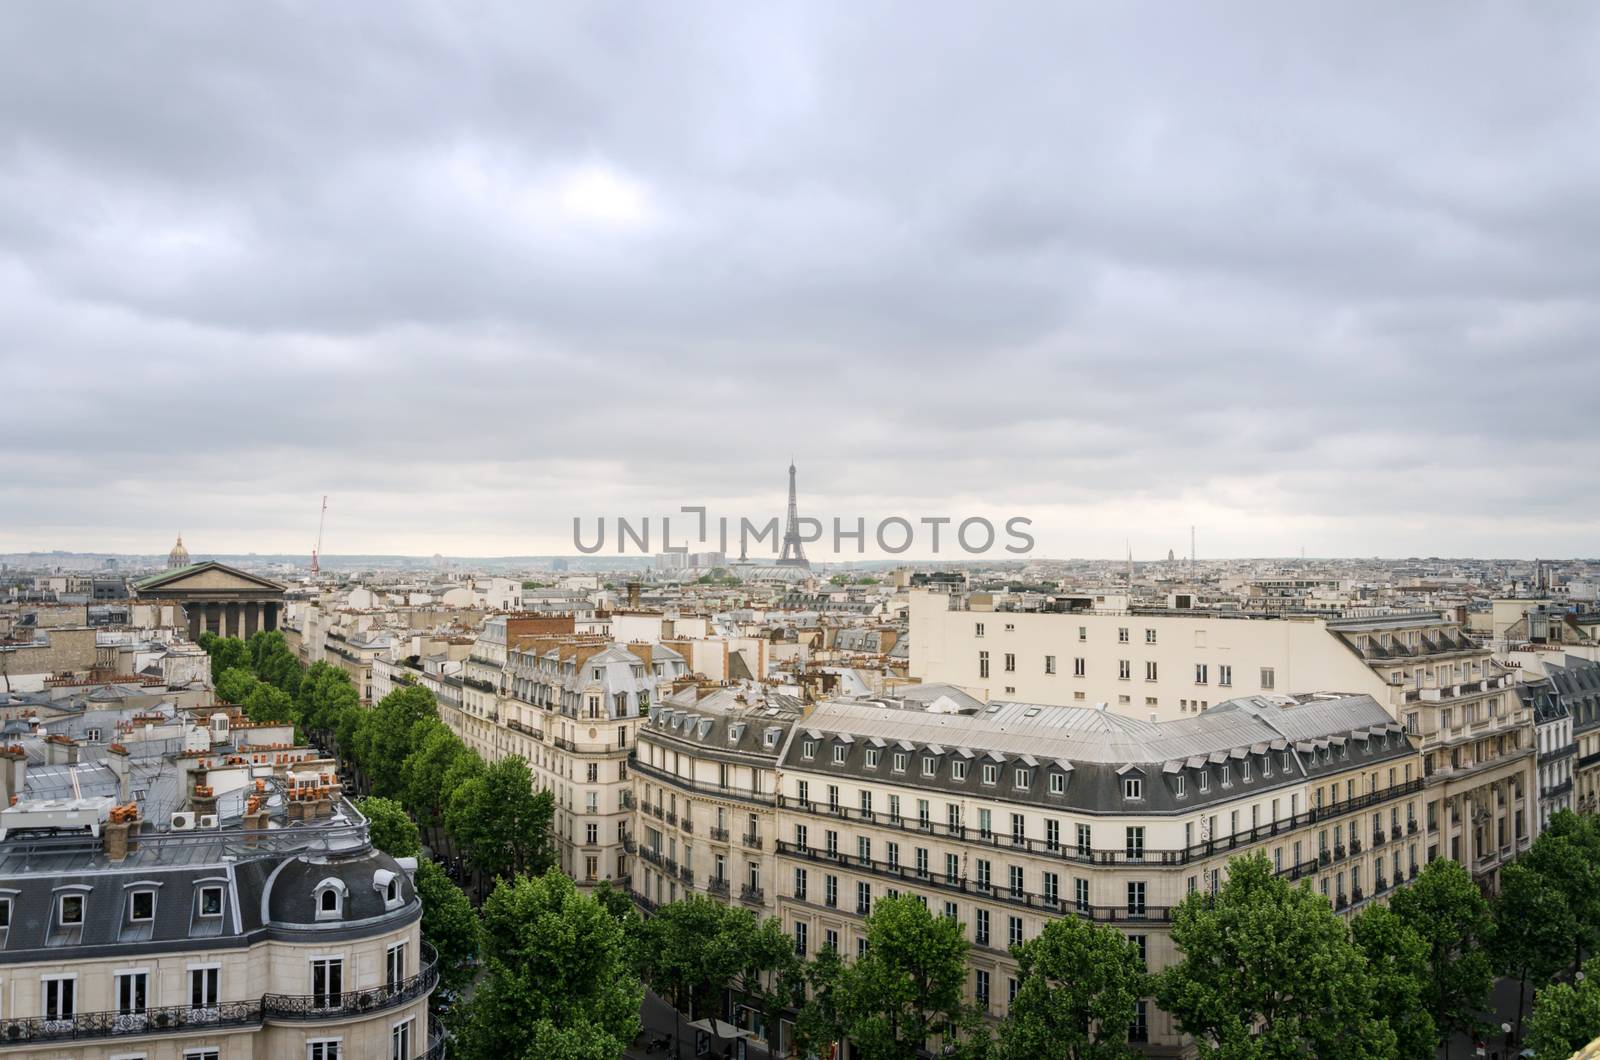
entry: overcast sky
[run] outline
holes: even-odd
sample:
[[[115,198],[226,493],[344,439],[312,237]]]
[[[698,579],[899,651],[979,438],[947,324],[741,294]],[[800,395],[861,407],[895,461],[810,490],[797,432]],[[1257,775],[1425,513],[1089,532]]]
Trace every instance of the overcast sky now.
[[[330,494],[326,551],[469,555],[571,552],[572,517],[659,516],[691,503],[738,517],[780,514],[791,452],[799,465],[802,509],[819,516],[1028,515],[1042,556],[1157,556],[1185,549],[1193,522],[1203,555],[1596,555],[1600,511],[1600,5],[1444,3],[1034,4],[223,4],[8,4],[0,37],[0,363],[8,453],[0,477],[0,547],[164,552],[178,531],[196,552],[310,551],[321,495]]]

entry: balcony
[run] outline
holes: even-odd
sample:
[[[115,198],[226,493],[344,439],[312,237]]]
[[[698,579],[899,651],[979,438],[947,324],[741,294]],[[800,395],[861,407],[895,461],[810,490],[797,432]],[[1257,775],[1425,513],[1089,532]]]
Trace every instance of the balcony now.
[[[625,790],[621,795],[621,806],[625,809],[633,809],[635,806],[635,800],[633,792]]]
[[[58,1018],[31,1017],[0,1020],[0,1044],[25,1044],[186,1033],[199,1034],[216,1029],[259,1026],[265,1021],[294,1022],[341,1020],[394,1008],[431,994],[437,982],[437,958],[432,948],[423,943],[422,952],[425,964],[419,973],[394,984],[336,994],[289,995],[268,993],[257,1000],[228,1002],[210,1006],[185,1005],[147,1008],[132,1012],[109,1011],[78,1013]],[[430,1050],[422,1056],[431,1058],[434,1037],[430,1030]]]
[[[746,884],[741,887],[740,896],[742,901],[758,904],[764,903],[764,889]]]
[[[763,843],[762,836],[755,834],[746,834],[741,836],[742,843],[745,847],[758,850],[762,849]]]
[[[672,811],[668,811],[664,818],[667,824],[675,826],[678,822],[678,815]]]
[[[710,830],[710,837],[712,841],[724,843],[728,842],[729,838],[729,833],[726,828],[718,827],[712,827]]]
[[[632,836],[625,836],[622,841],[625,852],[631,855],[637,853],[637,844]]]
[[[726,878],[720,878],[714,877],[709,879],[706,890],[709,894],[718,896],[725,897],[729,894],[730,887],[729,882]]]
[[[693,881],[693,874],[689,865],[684,865],[679,870],[679,878],[686,884],[692,885]]]
[[[684,832],[692,834],[694,831],[694,825],[692,819],[686,815],[682,818],[681,827]]]

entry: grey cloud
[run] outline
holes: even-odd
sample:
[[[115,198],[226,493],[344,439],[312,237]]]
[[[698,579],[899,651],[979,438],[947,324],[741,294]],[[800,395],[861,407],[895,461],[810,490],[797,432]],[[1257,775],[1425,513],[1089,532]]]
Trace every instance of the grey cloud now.
[[[1309,531],[1322,552],[1581,552],[1600,505],[1580,454],[1595,445],[1600,224],[1600,25],[1589,7],[1355,3],[1313,10],[1261,2],[1224,5],[806,5],[801,7],[578,5],[23,5],[0,43],[0,358],[23,456],[0,480],[0,547],[93,547],[109,539],[163,541],[176,523],[270,547],[298,547],[317,494],[341,496],[351,550],[538,551],[563,547],[571,515],[703,501],[777,506],[792,451],[818,514],[989,506],[1052,511],[1042,550],[1100,555],[1199,508],[1218,550],[1287,550]],[[217,517],[194,481],[222,490],[248,527]]]

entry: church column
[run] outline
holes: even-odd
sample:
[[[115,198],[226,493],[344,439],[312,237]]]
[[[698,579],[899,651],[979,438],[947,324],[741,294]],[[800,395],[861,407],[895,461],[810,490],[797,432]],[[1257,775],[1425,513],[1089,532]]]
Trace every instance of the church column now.
[[[230,602],[226,602],[221,605],[226,629],[226,636],[239,637],[238,610],[238,604]]]
[[[250,601],[242,605],[244,610],[244,625],[246,638],[252,636],[259,630],[260,602]]]
[[[184,605],[188,626],[190,640],[197,642],[201,633],[204,632],[203,613],[203,605],[196,602],[191,601]]]
[[[269,631],[278,629],[278,613],[280,604],[274,601],[264,604],[265,611],[264,624],[263,628]]]
[[[206,621],[207,628],[221,636],[223,632],[223,617],[221,611],[221,605],[217,603],[209,603],[205,605]]]

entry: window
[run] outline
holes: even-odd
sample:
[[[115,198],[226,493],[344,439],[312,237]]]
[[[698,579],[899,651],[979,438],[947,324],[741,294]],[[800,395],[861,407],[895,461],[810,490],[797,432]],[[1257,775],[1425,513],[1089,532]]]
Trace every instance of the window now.
[[[846,760],[847,746],[843,744],[836,744],[833,748],[833,764],[843,764]]]
[[[1141,966],[1147,969],[1148,965],[1147,942],[1147,936],[1142,935],[1129,935],[1128,939],[1136,948],[1141,962]]]
[[[1056,672],[1056,657],[1053,655],[1045,655],[1044,671],[1046,675],[1054,675]]]
[[[1057,873],[1045,871],[1042,875],[1042,895],[1046,904],[1053,905],[1059,901],[1059,877]]]
[[[1129,881],[1126,886],[1127,902],[1127,913],[1131,916],[1144,916],[1146,912],[1146,884],[1142,881]]]
[[[1004,668],[1005,672],[1015,672],[1015,653],[1004,653]]]
[[[824,898],[825,904],[829,907],[837,907],[837,877],[832,875],[825,875],[825,889]]]
[[[807,945],[808,925],[798,920],[794,925],[795,952],[797,956],[804,957],[807,952]]]
[[[1131,661],[1124,659],[1118,661],[1118,680],[1127,680],[1131,679]]]
[[[982,638],[985,634],[985,623],[979,622],[975,624],[975,632],[974,634],[976,638]]]
[[[219,1050],[212,1048],[200,1048],[198,1049],[187,1049],[183,1054],[184,1060],[219,1060]]]
[[[407,976],[406,967],[406,943],[402,942],[388,946],[386,950],[385,973],[385,988],[392,990],[396,989]]]
[[[1152,628],[1147,628],[1144,632],[1146,644],[1153,645],[1157,643],[1157,630]]]
[[[1020,946],[1023,941],[1023,923],[1020,917],[1008,916],[1008,945],[1013,946]]]
[[[84,896],[80,894],[69,894],[60,896],[58,913],[59,923],[63,926],[82,926],[84,913]]]
[[[1143,826],[1127,826],[1126,831],[1125,851],[1127,859],[1131,861],[1142,861],[1144,849],[1144,834],[1145,830]]]
[[[937,769],[937,760],[931,756],[924,756],[922,762],[922,775],[928,777],[932,777],[936,775]]]
[[[586,845],[594,845],[598,844],[599,827],[598,823],[590,823],[586,825]],[[391,880],[390,885],[392,889],[395,885],[395,881]],[[389,899],[393,900],[397,895],[391,894]],[[685,820],[689,819],[686,814]]]
[[[342,973],[342,957],[327,957],[311,959],[311,984],[312,1006],[316,1008],[326,1008],[337,1007],[340,1003],[343,992]]]
[[[1145,667],[1146,681],[1157,681],[1158,667],[1156,661],[1146,661]]]
[[[155,891],[144,890],[131,893],[129,897],[129,919],[134,922],[147,922],[153,920],[155,900]]]
[[[218,1005],[220,968],[214,965],[189,968],[189,1006],[194,1009],[206,1009]]]
[[[807,760],[814,759],[816,745],[814,740],[806,740],[802,742],[802,757]]]
[[[989,653],[986,651],[979,651],[979,678],[989,678]]]
[[[982,783],[986,785],[993,785],[997,783],[997,777],[998,773],[996,765],[989,763],[984,763],[982,770]]]
[[[825,929],[825,948],[837,952],[838,948],[838,932],[833,929]]]
[[[1137,800],[1142,799],[1142,779],[1135,777],[1125,777],[1123,782],[1124,786],[1124,798],[1130,800]]]
[[[11,898],[0,898],[0,930],[5,930],[9,928],[11,919]]]
[[[1025,836],[1026,832],[1024,815],[1013,812],[1010,816],[1011,828],[1011,839],[1013,844],[1019,846],[1024,845],[1026,841]]]
[[[415,1019],[407,1019],[395,1025],[391,1031],[391,1060],[409,1060],[413,1056]]]
[[[799,780],[796,786],[796,797],[798,802],[802,805],[809,805],[810,801],[809,796],[809,783],[804,780]]]
[[[71,1019],[75,1013],[75,976],[57,976],[43,979],[43,1007],[42,1016],[48,1020],[58,1020]]]
[[[865,881],[857,881],[857,914],[865,916],[871,914],[871,884]]]
[[[1012,897],[1022,897],[1024,893],[1024,869],[1019,866],[1009,866],[1009,889]]]
[[[945,875],[947,883],[955,883],[960,879],[959,860],[958,855],[951,853],[946,853],[945,858]]]
[[[148,974],[142,971],[120,973],[116,974],[116,990],[117,1010],[120,1015],[142,1014],[147,1006]]]
[[[1079,642],[1087,642],[1087,626],[1078,626],[1078,638]]]
[[[1059,821],[1052,819],[1045,819],[1045,849],[1052,852],[1059,850],[1060,846],[1060,830]]]
[[[1053,772],[1050,776],[1050,793],[1054,795],[1059,795],[1064,794],[1066,786],[1066,774],[1058,772]]]
[[[874,769],[878,767],[881,752],[877,749],[873,748],[869,748],[865,750],[864,759],[865,767]]]
[[[1260,671],[1260,687],[1264,690],[1271,690],[1275,688],[1275,673],[1274,668],[1268,667],[1263,667]]]
[[[858,838],[858,864],[865,866],[870,865],[872,860],[871,853],[871,838],[863,836]]]
[[[1195,664],[1195,683],[1199,685],[1204,685],[1208,683],[1208,668],[1207,664]]]
[[[1076,907],[1079,912],[1086,912],[1090,909],[1089,892],[1089,885],[1087,879],[1081,878],[1074,878],[1074,899]]]
[[[907,763],[907,754],[898,752],[893,755],[893,771],[902,773],[906,771]]]
[[[898,870],[899,866],[899,844],[891,841],[886,843],[886,864],[890,870]]]
[[[975,886],[981,891],[988,892],[991,886],[991,862],[986,859],[975,859],[976,877]]]
[[[916,873],[918,877],[926,879],[929,874],[929,860],[927,848],[921,847],[915,848],[915,861]]]
[[[1186,794],[1186,778],[1181,774],[1177,774],[1174,779],[1174,789],[1176,797],[1183,798]]]
[[[990,915],[988,910],[980,908],[974,911],[974,944],[982,946],[987,946],[989,942],[989,931]]]
[[[1129,629],[1126,627],[1119,627],[1118,632],[1118,643],[1129,643]]]
[[[990,973],[979,968],[975,973],[975,998],[978,1005],[985,1010],[989,1007],[990,999]]]
[[[1014,787],[1018,789],[1027,789],[1030,785],[1030,771],[1025,768],[1019,768],[1014,771]]]
[[[321,919],[338,916],[340,911],[340,893],[335,886],[329,884],[323,886],[318,892],[317,917]]]
[[[315,1039],[307,1042],[307,1060],[339,1060],[341,1039]]]
[[[1225,687],[1231,687],[1232,683],[1231,674],[1231,665],[1225,664],[1218,664],[1218,685]]]
[[[958,781],[962,781],[966,778],[967,772],[967,761],[960,759],[954,759],[952,762],[951,775],[953,780]]]
[[[1091,835],[1091,826],[1087,824],[1077,824],[1076,829],[1076,851],[1079,857],[1090,857],[1092,852]]]

